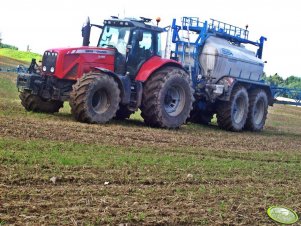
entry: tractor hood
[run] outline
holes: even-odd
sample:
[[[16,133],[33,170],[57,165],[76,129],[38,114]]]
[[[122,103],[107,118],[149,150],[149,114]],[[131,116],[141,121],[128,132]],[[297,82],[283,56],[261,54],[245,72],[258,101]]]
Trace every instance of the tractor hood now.
[[[84,46],[80,46],[82,47],[64,48],[55,48],[47,50],[47,51],[51,52],[55,52],[65,54],[82,54],[86,53],[95,54],[102,54],[113,55],[115,52],[114,48],[103,48]]]
[[[46,51],[43,56],[42,65],[42,72],[46,75],[54,76],[58,78],[63,79],[75,80],[80,77],[85,73],[92,71],[96,67],[101,67],[110,70],[114,71],[114,62],[115,48],[107,48],[89,47],[83,46],[85,47],[71,48],[60,48],[50,49]]]

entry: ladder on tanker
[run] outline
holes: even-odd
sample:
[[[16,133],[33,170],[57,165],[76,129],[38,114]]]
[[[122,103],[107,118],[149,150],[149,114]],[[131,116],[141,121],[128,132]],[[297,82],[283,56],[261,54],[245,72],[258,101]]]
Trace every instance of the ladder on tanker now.
[[[171,52],[171,56],[176,60],[180,61],[189,72],[191,76],[191,74],[199,74],[198,60],[196,56],[200,46],[200,38],[198,38],[199,34],[204,34],[204,28],[203,30],[204,23],[200,22],[199,18],[195,17],[182,17],[180,26],[176,24],[176,19],[174,19],[171,28],[173,30],[172,41],[175,45],[175,50]],[[204,36],[202,40],[205,40],[205,36]]]
[[[192,56],[191,49],[190,32],[189,25],[190,24],[186,25],[185,17],[183,18],[182,19],[182,24],[181,29],[187,33],[187,37],[184,37],[184,35],[182,32],[182,40],[187,40],[187,42],[183,42],[182,45],[182,62],[185,63],[186,54],[188,54],[188,69],[191,77],[191,69],[192,67],[191,62]],[[188,52],[186,52],[186,48],[188,48]],[[185,30],[184,28],[184,24],[186,28]]]

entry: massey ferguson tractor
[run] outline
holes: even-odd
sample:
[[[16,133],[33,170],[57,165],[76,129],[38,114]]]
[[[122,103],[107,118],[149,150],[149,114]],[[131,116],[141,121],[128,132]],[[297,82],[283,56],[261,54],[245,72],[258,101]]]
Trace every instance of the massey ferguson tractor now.
[[[210,122],[216,113],[218,125],[224,129],[234,131],[245,129],[256,131],[262,130],[266,119],[268,106],[273,104],[270,87],[261,81],[264,63],[261,59],[265,38],[261,37],[259,43],[248,40],[248,30],[240,28],[218,21],[200,22],[198,18],[183,17],[179,26],[174,18],[171,28],[173,48],[170,55],[170,59],[163,58],[161,50],[161,33],[169,30],[150,24],[151,20],[147,18],[135,19],[121,19],[114,17],[104,21],[103,26],[90,24],[89,19],[82,29],[83,47],[73,48],[50,49],[44,52],[41,66],[37,67],[34,59],[27,72],[18,74],[17,86],[20,92],[21,103],[27,111],[53,113],[59,111],[65,101],[69,101],[72,114],[77,121],[89,123],[105,123],[114,118],[119,119],[129,118],[131,114],[140,109],[142,117],[147,126],[167,128],[178,128],[187,121],[205,124]],[[102,30],[96,47],[90,47],[90,30],[94,25]],[[256,54],[244,47],[248,44],[258,47]]]

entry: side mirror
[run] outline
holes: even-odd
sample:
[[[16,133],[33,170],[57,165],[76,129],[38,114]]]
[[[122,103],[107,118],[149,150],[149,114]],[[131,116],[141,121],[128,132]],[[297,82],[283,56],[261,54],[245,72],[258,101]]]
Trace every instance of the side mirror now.
[[[83,45],[84,46],[89,46],[90,42],[90,38],[91,26],[89,17],[88,17],[86,22],[82,28]]]

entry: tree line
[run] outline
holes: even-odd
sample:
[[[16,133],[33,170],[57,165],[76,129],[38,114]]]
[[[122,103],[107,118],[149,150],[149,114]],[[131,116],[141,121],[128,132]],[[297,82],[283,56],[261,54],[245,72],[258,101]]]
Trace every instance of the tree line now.
[[[282,87],[293,88],[297,89],[301,89],[301,77],[293,76],[293,75],[288,77],[285,79],[276,73],[276,74],[268,76],[264,73],[263,78],[266,81],[272,85]]]
[[[15,46],[7,44],[1,43],[0,44],[0,48],[5,48],[17,50],[19,49]]]

